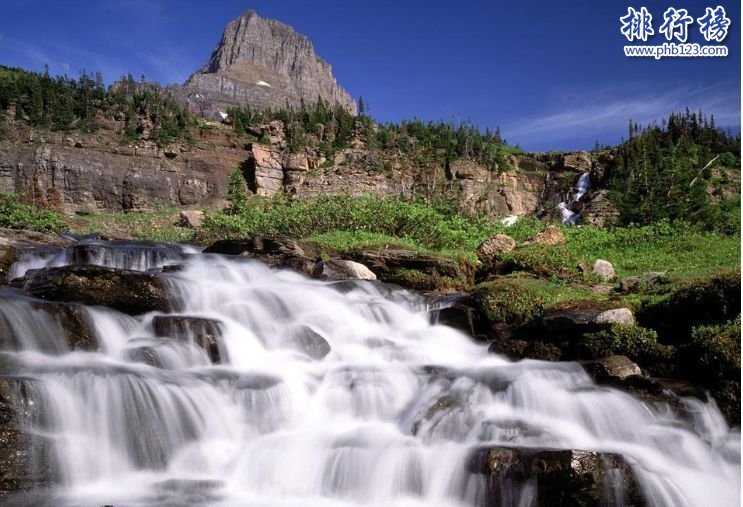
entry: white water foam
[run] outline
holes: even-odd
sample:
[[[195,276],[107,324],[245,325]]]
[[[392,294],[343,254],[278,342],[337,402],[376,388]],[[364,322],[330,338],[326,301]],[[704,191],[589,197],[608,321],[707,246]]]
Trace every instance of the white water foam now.
[[[311,280],[293,272],[274,271],[257,262],[203,255],[185,258],[186,268],[165,275],[174,297],[182,302],[181,314],[220,321],[219,343],[230,363],[214,365],[194,341],[155,336],[152,313],[135,319],[107,309],[88,308],[99,339],[98,353],[70,352],[63,346],[40,349],[31,335],[41,332],[45,340],[64,341],[54,323],[37,319],[40,330],[32,326],[33,315],[7,305],[0,308],[15,316],[12,324],[19,346],[13,357],[23,366],[24,376],[37,387],[45,415],[32,429],[52,438],[62,485],[44,497],[52,505],[381,506],[474,506],[482,496],[483,480],[467,473],[467,460],[474,448],[493,445],[541,448],[596,450],[621,454],[629,462],[650,506],[732,506],[740,503],[740,434],[728,428],[713,403],[685,400],[690,417],[684,420],[666,407],[650,406],[619,390],[596,386],[577,363],[513,362],[487,353],[486,348],[451,328],[431,323],[427,305],[420,297],[367,282],[330,283]],[[308,335],[326,339],[331,351],[323,358],[313,357],[306,347]],[[514,496],[527,506],[534,493],[528,488]],[[144,349],[161,367],[141,361]]]

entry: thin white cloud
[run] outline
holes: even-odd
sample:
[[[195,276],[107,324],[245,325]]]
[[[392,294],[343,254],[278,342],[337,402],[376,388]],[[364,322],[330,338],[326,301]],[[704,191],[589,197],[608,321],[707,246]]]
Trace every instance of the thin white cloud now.
[[[39,47],[24,42],[9,38],[0,36],[0,48],[16,53],[33,62],[38,65],[52,64],[53,60]]]
[[[665,118],[672,112],[682,111],[688,106],[693,112],[701,108],[709,114],[714,114],[717,124],[723,126],[740,125],[739,91],[716,86],[678,88],[658,94],[648,90],[642,95],[622,96],[617,92],[611,94],[604,91],[571,101],[560,109],[544,116],[534,117],[504,128],[504,133],[509,140],[526,144],[543,144],[544,140],[558,140],[594,135],[598,138],[610,132],[623,132],[630,118],[641,126]]]
[[[183,83],[191,73],[195,71],[196,67],[184,53],[167,44],[161,44],[160,49],[157,53],[151,52],[137,52],[136,56],[148,69],[152,74],[151,78],[159,81],[163,84]]]

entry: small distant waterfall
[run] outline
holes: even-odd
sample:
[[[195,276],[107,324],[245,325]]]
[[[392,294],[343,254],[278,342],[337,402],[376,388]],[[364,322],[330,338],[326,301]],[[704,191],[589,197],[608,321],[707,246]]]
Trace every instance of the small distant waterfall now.
[[[568,195],[567,200],[559,203],[557,207],[561,214],[563,224],[568,225],[574,225],[578,223],[581,217],[582,209],[582,204],[581,200],[588,190],[590,186],[590,176],[589,171],[581,174],[575,186]]]
[[[467,473],[467,460],[474,448],[493,445],[556,449],[583,449],[622,454],[631,466],[649,506],[736,506],[740,500],[740,434],[728,428],[714,404],[684,399],[688,418],[661,406],[646,404],[621,391],[596,385],[578,364],[506,360],[448,326],[432,324],[425,301],[416,295],[366,282],[319,282],[288,271],[275,271],[256,261],[194,254],[180,247],[144,247],[99,243],[88,262],[147,269],[177,259],[184,267],[162,274],[182,311],[174,314],[152,313],[133,318],[101,307],[86,308],[97,338],[97,351],[69,351],[57,320],[39,315],[31,300],[0,293],[0,327],[12,338],[5,351],[22,372],[22,381],[36,387],[28,394],[43,417],[29,422],[26,430],[48,437],[53,444],[52,463],[62,482],[58,488],[29,497],[27,504],[70,507],[94,505],[149,506],[173,505],[350,507],[354,506],[453,507],[479,504],[485,482]],[[526,492],[515,492],[513,505],[532,505]],[[50,261],[28,257],[16,272]],[[66,250],[51,262],[62,264],[76,258]],[[585,177],[575,196],[582,196],[589,181]]]

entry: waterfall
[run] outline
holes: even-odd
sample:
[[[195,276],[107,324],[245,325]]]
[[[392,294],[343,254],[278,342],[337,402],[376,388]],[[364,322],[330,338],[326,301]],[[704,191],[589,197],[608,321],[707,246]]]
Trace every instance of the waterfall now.
[[[12,294],[0,296],[0,327],[10,338],[5,355],[13,361],[41,417],[28,419],[25,430],[49,439],[53,449],[49,459],[59,478],[59,486],[20,497],[17,504],[68,506],[99,505],[340,506],[457,506],[480,505],[487,483],[467,471],[473,449],[490,446],[548,449],[579,449],[621,454],[629,464],[648,504],[664,506],[732,506],[740,503],[740,434],[728,428],[714,404],[683,398],[683,412],[642,402],[624,392],[595,384],[579,364],[506,360],[452,328],[433,323],[424,298],[371,282],[320,282],[293,272],[272,270],[257,261],[199,254],[177,247],[150,247],[95,243],[100,255],[77,260],[69,252],[61,253],[51,263],[86,262],[147,269],[177,260],[184,268],[162,273],[180,312],[172,314],[152,313],[133,318],[99,306],[84,309],[97,337],[95,350],[70,350],[57,320],[34,309],[32,300]],[[513,494],[513,505],[532,505],[533,492],[528,485]],[[16,272],[50,260],[28,256]]]
[[[198,253],[199,249],[185,245],[174,245],[142,241],[104,241],[93,239],[84,239],[64,248],[33,248],[21,253],[20,258],[13,265],[10,274],[11,278],[21,277],[30,269],[37,269],[47,267],[55,267],[74,264],[82,264],[104,266],[122,269],[145,271],[158,268],[181,261],[190,254]]]
[[[582,205],[581,200],[588,190],[590,186],[590,173],[586,172],[581,174],[575,186],[568,195],[567,200],[559,203],[557,207],[561,214],[562,223],[566,225],[573,225],[577,224],[581,216]]]

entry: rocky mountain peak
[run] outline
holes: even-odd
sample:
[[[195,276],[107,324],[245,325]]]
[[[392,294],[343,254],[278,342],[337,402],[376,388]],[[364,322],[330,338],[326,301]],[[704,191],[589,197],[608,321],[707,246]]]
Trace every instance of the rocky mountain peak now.
[[[249,10],[227,25],[219,42],[205,65],[188,79],[184,87],[190,107],[206,114],[214,113],[232,106],[245,105],[261,109],[290,106],[298,107],[302,100],[308,103],[316,101],[318,97],[333,104],[339,104],[355,113],[356,104],[349,94],[336,82],[330,65],[316,54],[312,42],[307,38],[282,22],[262,18],[254,10]]]

